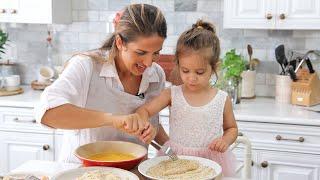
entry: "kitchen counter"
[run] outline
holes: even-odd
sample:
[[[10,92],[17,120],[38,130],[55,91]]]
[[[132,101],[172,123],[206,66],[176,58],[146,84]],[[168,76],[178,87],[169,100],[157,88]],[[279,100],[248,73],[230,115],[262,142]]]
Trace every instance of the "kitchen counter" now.
[[[272,123],[291,124],[303,125],[316,126],[320,126],[320,113],[306,110],[307,109],[311,109],[320,111],[320,105],[310,107],[306,107],[288,104],[284,104],[278,103],[272,98],[268,98],[258,97],[254,99],[248,100],[242,99],[241,103],[234,106],[234,111],[235,117],[237,121],[251,121]],[[18,107],[22,107],[33,108],[39,101],[42,91],[38,91],[32,90],[30,86],[22,86],[24,93],[18,95],[10,96],[5,96],[0,98],[0,106]],[[169,115],[169,110],[166,108],[159,114],[167,116]]]
[[[258,98],[248,100],[246,99],[242,99],[240,104],[233,105],[235,117],[237,121],[251,121],[265,123],[271,123],[290,124],[301,125],[316,126],[320,126],[320,112],[320,105],[310,107],[306,107],[288,104],[284,104],[278,103],[272,98],[256,97]],[[169,109],[164,109],[161,113],[161,115],[169,116]],[[314,112],[318,110],[319,112]]]
[[[15,174],[28,173],[42,176],[46,175],[45,176],[51,177],[56,174],[63,171],[76,168],[81,167],[81,164],[66,163],[62,163],[51,161],[46,161],[32,160],[23,164],[17,168],[11,171],[10,173]],[[231,178],[225,177],[227,178],[223,178],[220,180],[245,180],[243,179],[235,178]]]
[[[24,86],[20,86],[23,88],[24,92],[24,93],[16,95],[8,96],[4,96],[0,97],[0,106],[5,107],[16,107],[33,108],[37,104],[40,99],[40,94],[41,96],[42,91],[36,91],[31,88],[30,85],[26,85]]]

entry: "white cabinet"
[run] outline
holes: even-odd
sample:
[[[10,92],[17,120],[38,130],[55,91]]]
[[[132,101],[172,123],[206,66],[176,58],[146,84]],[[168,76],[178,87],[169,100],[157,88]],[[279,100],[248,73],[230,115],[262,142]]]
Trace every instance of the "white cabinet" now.
[[[72,20],[71,4],[71,0],[0,0],[0,22],[26,23],[48,24],[57,23],[70,23]]]
[[[320,160],[320,156],[313,155],[308,154],[292,153],[285,152],[267,151],[259,151],[258,155],[259,159],[257,168],[260,169],[260,179],[263,180],[319,180],[320,172],[320,166],[319,164]]]
[[[0,131],[0,157],[1,161],[0,170],[1,173],[6,173],[11,170],[16,168],[23,163],[29,160],[54,160],[54,155],[52,147],[53,147],[53,136],[46,134],[27,133],[15,132],[10,132]]]
[[[320,29],[320,1],[316,0],[283,0],[279,1],[273,0],[225,0],[224,5],[224,28],[232,28],[255,29]]]
[[[245,121],[238,121],[239,131],[249,138],[252,144],[253,160],[252,176],[257,180],[320,180],[320,140],[319,142],[320,134],[320,127],[314,126],[307,126],[284,124],[268,123],[264,123]],[[236,153],[237,157],[241,160],[239,153]]]
[[[55,160],[55,154],[54,131],[43,127],[35,121],[33,113],[33,108],[29,107],[14,107],[0,106],[0,174],[4,174],[16,168],[25,162],[29,160]]]

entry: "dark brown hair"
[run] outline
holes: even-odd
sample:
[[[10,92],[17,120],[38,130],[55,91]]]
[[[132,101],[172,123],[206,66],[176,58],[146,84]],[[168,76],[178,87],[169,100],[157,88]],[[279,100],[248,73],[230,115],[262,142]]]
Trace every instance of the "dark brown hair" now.
[[[215,28],[213,24],[200,20],[198,20],[194,25],[193,23],[192,27],[181,34],[178,40],[176,49],[175,58],[176,64],[179,65],[179,58],[183,55],[185,55],[191,51],[196,51],[202,54],[204,58],[204,59],[209,60],[208,61],[211,66],[214,73],[216,73],[216,71],[217,65],[219,61],[220,51],[220,43],[218,37],[217,37]]]
[[[115,38],[118,34],[124,43],[128,43],[134,41],[139,37],[144,36],[142,37],[147,37],[153,35],[157,35],[163,38],[167,38],[167,28],[166,21],[160,9],[154,6],[147,4],[131,4],[125,8],[118,22],[115,23],[115,31],[106,41],[99,50],[109,50],[109,59],[113,59],[118,51],[115,42]]]

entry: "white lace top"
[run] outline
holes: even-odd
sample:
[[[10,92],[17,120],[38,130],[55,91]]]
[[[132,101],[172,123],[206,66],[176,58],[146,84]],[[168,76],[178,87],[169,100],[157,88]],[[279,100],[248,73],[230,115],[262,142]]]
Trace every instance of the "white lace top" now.
[[[170,124],[169,129],[170,135],[170,140],[174,142],[182,145],[188,147],[207,147],[211,143],[213,139],[222,136],[223,132],[223,114],[225,102],[227,96],[226,92],[219,90],[215,96],[210,102],[205,105],[197,107],[191,106],[186,100],[183,94],[181,86],[171,86],[171,96],[170,119]]]

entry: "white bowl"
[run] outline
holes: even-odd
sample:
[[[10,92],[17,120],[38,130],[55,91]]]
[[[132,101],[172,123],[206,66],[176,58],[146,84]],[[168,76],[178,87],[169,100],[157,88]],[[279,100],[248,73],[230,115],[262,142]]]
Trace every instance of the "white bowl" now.
[[[161,156],[150,159],[149,159],[143,162],[138,166],[138,170],[141,174],[150,179],[157,180],[161,180],[158,178],[147,175],[147,171],[152,167],[165,160],[167,160],[170,158],[167,156]],[[215,175],[212,176],[208,179],[213,179],[222,175],[222,170],[221,166],[217,163],[211,160],[199,157],[191,156],[177,156],[181,159],[195,160],[199,162],[202,165],[207,166],[215,170]]]

